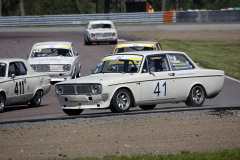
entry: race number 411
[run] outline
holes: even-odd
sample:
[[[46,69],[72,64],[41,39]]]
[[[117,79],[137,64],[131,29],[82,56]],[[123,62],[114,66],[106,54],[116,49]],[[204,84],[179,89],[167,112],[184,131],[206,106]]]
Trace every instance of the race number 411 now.
[[[158,81],[153,81],[152,84],[152,97],[153,99],[157,99],[166,98],[167,96],[167,81],[165,80],[162,80]]]

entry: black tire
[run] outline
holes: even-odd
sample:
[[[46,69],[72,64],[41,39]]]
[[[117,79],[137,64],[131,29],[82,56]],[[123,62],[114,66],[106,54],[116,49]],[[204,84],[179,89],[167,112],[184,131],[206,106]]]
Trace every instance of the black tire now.
[[[30,101],[29,106],[30,107],[39,107],[41,103],[42,93],[42,91],[38,90],[35,94],[32,100]]]
[[[76,79],[76,68],[74,66],[74,72],[72,76],[72,79]]]
[[[187,106],[192,107],[198,107],[202,106],[203,102],[204,103],[206,95],[205,92],[204,88],[200,85],[195,85],[190,91],[188,98],[185,103]]]
[[[143,110],[151,110],[155,108],[157,106],[155,105],[145,105],[143,106],[138,106]]]
[[[85,45],[91,45],[93,43],[89,41],[88,36],[86,39],[84,38]]]
[[[117,44],[117,41],[110,41],[110,44]]]
[[[70,116],[79,115],[82,113],[83,109],[63,109],[63,112],[68,115]]]
[[[111,101],[110,108],[110,110],[114,113],[120,113],[125,112],[129,110],[133,103],[133,99],[129,91],[125,89],[121,89],[117,90],[113,97]]]
[[[3,95],[1,93],[0,95],[0,112],[1,114],[4,110],[5,106],[5,99]]]

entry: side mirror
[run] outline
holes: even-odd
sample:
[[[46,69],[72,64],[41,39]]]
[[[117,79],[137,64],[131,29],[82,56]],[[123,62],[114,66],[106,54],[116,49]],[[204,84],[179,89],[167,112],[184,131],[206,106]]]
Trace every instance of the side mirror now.
[[[76,53],[76,56],[79,56],[79,53]]]
[[[27,55],[27,58],[29,58],[29,55]]]
[[[14,79],[16,77],[15,74],[12,74],[11,77],[11,79]]]

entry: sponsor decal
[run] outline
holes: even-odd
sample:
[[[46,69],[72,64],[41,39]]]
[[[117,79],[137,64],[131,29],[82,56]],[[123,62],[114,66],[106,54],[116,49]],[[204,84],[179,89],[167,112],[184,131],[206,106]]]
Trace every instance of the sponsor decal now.
[[[190,77],[195,76],[195,72],[177,72],[176,75],[178,77]]]

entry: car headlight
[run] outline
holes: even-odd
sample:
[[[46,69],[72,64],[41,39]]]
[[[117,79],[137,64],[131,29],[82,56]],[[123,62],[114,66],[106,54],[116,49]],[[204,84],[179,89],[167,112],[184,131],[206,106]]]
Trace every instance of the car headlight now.
[[[63,65],[63,70],[66,71],[70,71],[71,67],[71,65],[69,64],[65,64],[67,65]]]
[[[61,95],[59,94],[63,94],[63,87],[61,86],[56,86],[55,89],[56,94]]]
[[[92,93],[95,94],[100,94],[102,91],[102,86],[100,84],[96,84],[92,86]]]
[[[37,67],[35,65],[31,65],[32,68],[35,72],[37,69]]]

